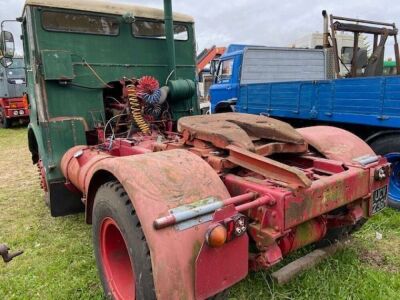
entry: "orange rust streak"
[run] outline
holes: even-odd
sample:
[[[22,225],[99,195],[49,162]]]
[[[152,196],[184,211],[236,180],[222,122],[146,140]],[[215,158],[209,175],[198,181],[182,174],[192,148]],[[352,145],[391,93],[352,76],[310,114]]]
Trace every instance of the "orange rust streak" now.
[[[271,143],[263,145],[256,147],[256,153],[262,156],[267,156],[271,155],[275,153],[303,153],[307,151],[308,149],[308,145],[306,144],[298,144],[278,143]]]

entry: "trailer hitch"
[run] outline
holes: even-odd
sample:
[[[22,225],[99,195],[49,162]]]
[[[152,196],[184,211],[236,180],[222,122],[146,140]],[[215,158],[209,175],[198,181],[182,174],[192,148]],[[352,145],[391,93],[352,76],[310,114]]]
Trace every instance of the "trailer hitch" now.
[[[22,251],[18,251],[13,253],[9,253],[10,248],[5,244],[0,244],[0,254],[4,262],[6,263],[10,262],[13,258],[22,254],[24,252]]]

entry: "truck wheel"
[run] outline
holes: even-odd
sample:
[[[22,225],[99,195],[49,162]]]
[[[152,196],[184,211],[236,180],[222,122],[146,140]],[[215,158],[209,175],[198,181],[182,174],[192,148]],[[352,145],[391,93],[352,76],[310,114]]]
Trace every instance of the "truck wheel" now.
[[[387,160],[391,163],[391,175],[389,185],[388,201],[388,205],[393,208],[396,209],[400,210],[400,153],[389,153],[384,156],[388,159]]]
[[[400,209],[400,135],[386,135],[372,142],[370,146],[377,154],[385,156],[392,165],[391,166],[392,171],[390,179],[388,197],[388,205],[393,208]]]
[[[39,159],[36,165],[37,165],[40,178],[40,187],[43,189],[44,193],[44,197],[45,203],[48,208],[50,208],[50,198],[46,176],[46,172],[44,167],[43,162],[41,159]]]
[[[226,290],[225,290],[207,299],[208,300],[227,300],[229,297],[229,289],[228,289]]]
[[[139,220],[128,196],[121,184],[115,181],[111,181],[101,186],[97,192],[94,200],[93,217],[93,237],[94,249],[98,270],[105,294],[112,299],[156,299],[152,271],[150,252]]]
[[[9,128],[11,125],[11,123],[9,119],[7,119],[4,113],[4,112],[3,108],[0,108],[0,128]]]

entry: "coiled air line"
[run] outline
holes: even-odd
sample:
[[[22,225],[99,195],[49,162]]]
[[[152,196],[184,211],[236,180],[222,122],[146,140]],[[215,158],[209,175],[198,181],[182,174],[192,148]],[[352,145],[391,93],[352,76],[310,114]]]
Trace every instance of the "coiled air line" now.
[[[136,87],[133,85],[128,85],[127,88],[129,104],[130,104],[131,112],[134,121],[139,128],[142,133],[147,134],[150,132],[150,128],[146,121],[144,119],[141,110],[141,106],[138,100],[136,92]]]

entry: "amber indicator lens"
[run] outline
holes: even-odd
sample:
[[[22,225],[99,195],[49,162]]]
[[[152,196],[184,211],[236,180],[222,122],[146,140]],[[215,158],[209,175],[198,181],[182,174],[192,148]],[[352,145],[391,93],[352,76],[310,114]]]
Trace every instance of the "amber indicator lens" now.
[[[225,244],[227,237],[227,231],[225,227],[221,224],[212,224],[209,228],[206,233],[206,242],[209,246],[214,248],[219,247]]]

